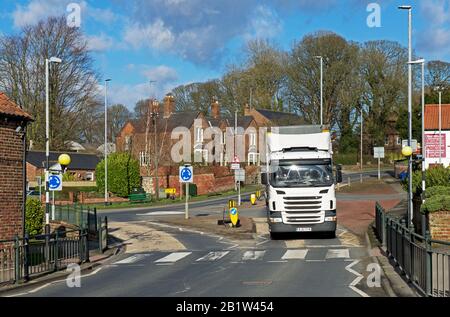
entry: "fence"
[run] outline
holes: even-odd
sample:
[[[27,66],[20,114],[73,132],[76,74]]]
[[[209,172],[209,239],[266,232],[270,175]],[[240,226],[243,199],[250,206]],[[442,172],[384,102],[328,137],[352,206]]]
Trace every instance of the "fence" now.
[[[27,234],[23,239],[17,236],[11,240],[0,240],[0,285],[7,283],[18,283],[22,281],[27,281],[31,278],[42,274],[54,272],[65,268],[71,263],[75,263],[79,264],[89,262],[89,254],[90,246],[96,248],[96,239],[98,239],[98,248],[100,252],[104,252],[108,246],[108,224],[107,217],[97,217],[96,210],[88,208],[86,209],[81,206],[73,206],[69,207],[58,206],[55,210],[55,220],[62,221],[78,226],[79,230],[62,230],[59,227],[54,233],[39,235],[29,238]],[[91,238],[95,238],[94,243],[89,242]]]
[[[449,264],[450,254],[450,242],[432,240],[428,231],[422,236],[415,233],[402,222],[392,216],[387,214],[383,208],[377,202],[375,213],[375,232],[378,238],[386,249],[388,256],[393,259],[395,264],[411,283],[417,287],[424,295],[436,297],[450,297],[450,268]]]

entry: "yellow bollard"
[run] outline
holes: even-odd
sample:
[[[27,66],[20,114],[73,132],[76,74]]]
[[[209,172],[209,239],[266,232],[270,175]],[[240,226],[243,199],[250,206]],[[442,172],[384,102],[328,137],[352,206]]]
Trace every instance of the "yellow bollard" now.
[[[259,200],[261,196],[261,191],[259,190],[255,192],[257,193],[254,195],[256,195],[256,199],[258,199]]]
[[[228,204],[229,209],[236,207],[236,201],[232,200],[230,200],[229,199]]]
[[[256,194],[251,194],[250,199],[252,205],[255,205],[256,203]]]

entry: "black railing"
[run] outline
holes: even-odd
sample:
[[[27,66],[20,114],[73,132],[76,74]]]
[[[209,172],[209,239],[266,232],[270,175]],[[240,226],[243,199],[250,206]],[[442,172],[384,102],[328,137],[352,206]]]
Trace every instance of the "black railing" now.
[[[385,248],[388,255],[398,267],[408,280],[420,291],[426,296],[443,297],[450,297],[450,268],[449,264],[450,256],[450,242],[432,240],[428,231],[426,232],[425,236],[418,235],[406,226],[405,222],[398,219],[386,213],[378,202],[375,208],[375,232],[377,237]]]

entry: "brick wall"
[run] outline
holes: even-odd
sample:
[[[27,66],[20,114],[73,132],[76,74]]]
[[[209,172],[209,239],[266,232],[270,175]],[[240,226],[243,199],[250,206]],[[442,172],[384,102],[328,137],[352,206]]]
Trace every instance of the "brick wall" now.
[[[446,241],[450,241],[450,211],[442,211],[429,214],[429,223],[432,239],[437,240]]]
[[[13,238],[15,234],[22,235],[22,220],[23,184],[22,176],[23,166],[22,161],[23,147],[21,135],[15,132],[18,123],[14,121],[3,119],[5,118],[0,116],[0,207],[0,240]]]

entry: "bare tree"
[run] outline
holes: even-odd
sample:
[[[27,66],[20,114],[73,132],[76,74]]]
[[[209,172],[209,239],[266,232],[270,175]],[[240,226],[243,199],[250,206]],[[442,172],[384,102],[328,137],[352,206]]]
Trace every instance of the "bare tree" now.
[[[98,76],[92,65],[93,61],[88,50],[86,41],[79,28],[72,28],[67,26],[65,17],[59,18],[49,18],[33,26],[28,26],[22,29],[18,36],[0,36],[0,89],[5,91],[13,100],[34,116],[35,121],[30,130],[28,135],[38,147],[43,147],[45,139],[45,59],[54,56],[61,58],[63,62],[58,65],[52,65],[50,69],[49,94],[51,109],[51,149],[63,149],[65,141],[75,139],[79,136],[81,128],[85,123],[79,113],[96,102]]]

